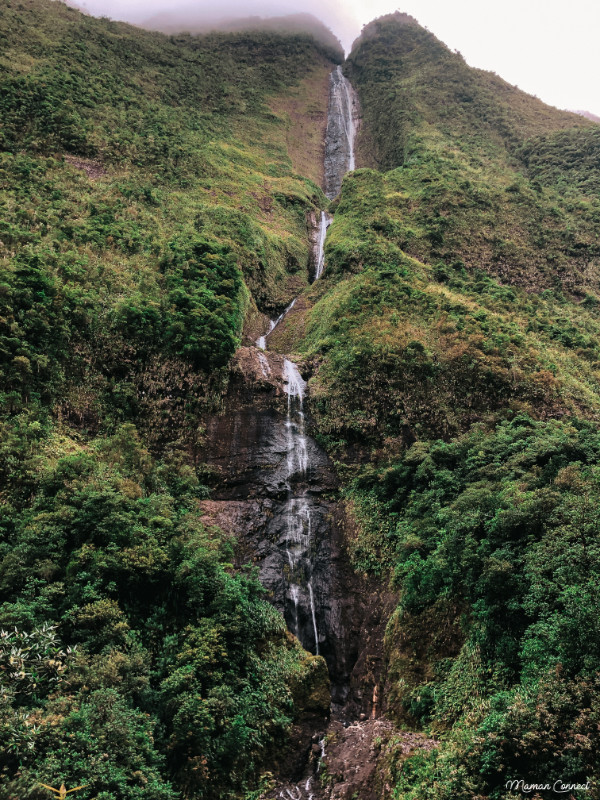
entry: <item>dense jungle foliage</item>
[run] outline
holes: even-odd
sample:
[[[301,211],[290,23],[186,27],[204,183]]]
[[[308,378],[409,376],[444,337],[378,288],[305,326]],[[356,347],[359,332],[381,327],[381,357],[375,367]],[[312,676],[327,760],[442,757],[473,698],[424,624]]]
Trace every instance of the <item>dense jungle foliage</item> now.
[[[390,580],[401,599],[385,633],[389,672],[383,688],[389,712],[402,723],[438,735],[439,747],[408,760],[392,744],[382,759],[394,797],[419,799],[515,798],[506,781],[585,783],[597,778],[600,668],[598,479],[600,394],[600,220],[598,127],[581,118],[546,106],[491,74],[474,70],[406,15],[393,14],[367,26],[344,67],[359,93],[363,114],[360,143],[366,167],[346,176],[327,240],[325,279],[309,291],[314,308],[306,313],[295,345],[311,374],[312,407],[320,440],[336,456],[359,527],[351,547],[356,568]],[[595,781],[590,791],[573,792],[573,797],[600,797]]]
[[[87,16],[52,0],[6,0],[0,9],[0,792],[11,800],[47,798],[39,783],[81,785],[81,800],[250,797],[314,685],[323,686],[324,662],[304,652],[268,604],[254,574],[232,567],[234,542],[219,530],[203,526],[197,503],[206,496],[201,413],[221,402],[231,358],[251,320],[278,312],[300,291],[305,295],[284,332],[308,378],[315,432],[338,466],[358,528],[350,546],[356,569],[391,583],[400,600],[386,633],[388,672],[382,691],[388,711],[401,724],[438,735],[439,747],[408,759],[390,743],[380,759],[393,797],[436,800],[516,798],[504,786],[509,778],[582,783],[599,775],[600,630],[598,621],[600,457],[600,182],[598,126],[585,119],[549,108],[493,75],[473,69],[404,14],[383,18],[366,27],[345,66],[363,106],[358,170],[346,177],[328,236],[324,279],[310,287],[306,214],[326,204],[314,174],[298,174],[291,150],[309,160],[285,110],[290,95],[316,116],[314,96],[340,52],[306,35],[263,31],[170,37]],[[597,784],[576,799],[600,797]]]
[[[41,784],[79,786],[82,800],[241,796],[257,779],[281,744],[315,681],[327,682],[323,662],[305,653],[266,600],[254,573],[233,570],[233,542],[219,530],[203,526],[197,503],[208,494],[201,479],[199,410],[217,402],[247,314],[279,310],[308,279],[306,213],[324,200],[316,183],[295,173],[287,149],[290,119],[274,110],[278,101],[331,70],[333,52],[307,35],[262,32],[170,37],[87,16],[51,0],[9,1],[0,11],[0,796],[13,799],[48,797]]]
[[[272,313],[287,304],[296,289],[309,281],[305,215],[323,196],[315,183],[294,174],[286,146],[287,121],[269,106],[314,73],[330,69],[329,51],[308,36],[258,32],[171,38],[88,16],[51,0],[5,3],[0,11],[0,129],[2,209],[0,243],[2,299],[1,362],[4,376],[2,404],[13,410],[38,399],[61,404],[62,419],[94,429],[126,420],[152,417],[157,383],[169,387],[172,400],[168,416],[184,425],[178,406],[193,403],[181,385],[193,386],[197,399],[207,398],[240,341],[244,316],[251,307]]]

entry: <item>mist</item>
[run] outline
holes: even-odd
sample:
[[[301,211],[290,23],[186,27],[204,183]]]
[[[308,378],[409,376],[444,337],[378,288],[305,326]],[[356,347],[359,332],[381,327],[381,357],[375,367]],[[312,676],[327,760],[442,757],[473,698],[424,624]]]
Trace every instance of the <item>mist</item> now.
[[[104,15],[147,27],[174,32],[209,26],[231,18],[268,17],[302,13],[312,14],[332,30],[348,53],[362,26],[378,16],[398,10],[411,14],[450,48],[460,50],[469,65],[493,71],[509,82],[559,108],[586,110],[600,115],[600,89],[597,80],[597,33],[600,28],[600,3],[592,3],[588,0],[573,0],[566,6],[562,0],[506,0],[502,3],[483,4],[480,0],[402,0],[321,0],[220,0],[213,2],[204,0],[75,0],[80,7],[95,15]]]
[[[82,0],[76,4],[84,10],[96,16],[102,15],[150,28],[171,32],[177,32],[208,27],[239,18],[261,17],[268,18],[296,14],[311,14],[321,21],[338,37],[347,52],[350,48],[353,40],[360,32],[361,24],[344,0],[245,0],[221,0],[217,3],[193,2],[171,3],[161,0]]]

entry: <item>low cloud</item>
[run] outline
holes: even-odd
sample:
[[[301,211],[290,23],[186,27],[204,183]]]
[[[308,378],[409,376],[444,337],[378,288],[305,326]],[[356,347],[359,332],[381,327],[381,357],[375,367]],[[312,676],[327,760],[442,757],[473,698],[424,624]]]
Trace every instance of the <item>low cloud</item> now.
[[[349,12],[343,0],[243,0],[221,0],[217,3],[199,2],[194,3],[186,2],[177,5],[164,0],[130,0],[126,3],[121,0],[82,0],[78,4],[82,9],[96,16],[105,16],[168,32],[192,31],[214,26],[239,18],[261,17],[267,18],[298,14],[311,14],[325,24],[340,40],[347,50],[360,30],[360,25],[353,13]]]

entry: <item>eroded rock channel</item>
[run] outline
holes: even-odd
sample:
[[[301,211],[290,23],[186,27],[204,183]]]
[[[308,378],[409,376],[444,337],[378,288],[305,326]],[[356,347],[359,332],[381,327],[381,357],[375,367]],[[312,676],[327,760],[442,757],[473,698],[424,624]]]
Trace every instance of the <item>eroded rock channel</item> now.
[[[334,722],[337,726],[374,717],[379,713],[383,627],[387,614],[385,599],[352,570],[346,547],[352,524],[339,497],[337,477],[328,458],[310,434],[310,399],[306,383],[297,365],[282,353],[272,352],[269,343],[272,335],[294,309],[294,300],[261,334],[254,344],[239,348],[224,412],[206,420],[206,462],[218,476],[218,488],[204,505],[206,520],[234,533],[240,542],[239,562],[255,564],[272,603],[282,612],[288,628],[309,652],[325,659],[329,671]],[[355,93],[338,66],[331,74],[325,153],[325,193],[330,199],[338,195],[344,174],[354,168],[354,138],[358,116]],[[318,777],[329,716],[326,711],[296,736],[294,756],[276,771],[288,781],[279,785],[273,796],[317,798]],[[309,219],[309,237],[312,247],[311,280],[318,280],[326,269],[323,246],[332,217],[324,209]]]
[[[348,699],[352,673],[358,658],[358,643],[362,619],[360,587],[353,587],[352,573],[344,548],[346,517],[337,496],[337,481],[329,460],[307,431],[308,422],[304,405],[305,384],[296,367],[283,356],[248,347],[239,352],[227,413],[209,419],[207,429],[209,465],[218,471],[220,488],[204,506],[209,517],[224,528],[236,532],[241,540],[240,560],[257,564],[261,582],[269,592],[271,600],[284,616],[289,629],[311,653],[324,656],[330,672],[333,702],[340,704]]]

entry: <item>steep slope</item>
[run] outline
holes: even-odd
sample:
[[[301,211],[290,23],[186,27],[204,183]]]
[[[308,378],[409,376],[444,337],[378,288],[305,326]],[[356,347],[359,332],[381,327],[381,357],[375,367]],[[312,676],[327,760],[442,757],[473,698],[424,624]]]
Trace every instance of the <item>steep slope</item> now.
[[[598,411],[598,317],[600,249],[597,148],[600,128],[575,116],[549,108],[489,74],[474,70],[409,18],[399,15],[372,22],[356,45],[346,68],[355,83],[363,109],[362,152],[373,152],[379,169],[360,169],[346,180],[327,239],[327,283],[318,287],[320,300],[307,322],[303,351],[318,369],[312,383],[321,430],[333,440],[381,446],[386,440],[410,441],[417,435],[452,435],[492,412],[509,408],[543,417],[576,414],[595,419]]]
[[[555,287],[557,279],[566,292],[577,293],[596,286],[599,230],[594,185],[573,205],[559,197],[571,187],[579,189],[578,181],[589,171],[581,164],[579,175],[562,165],[551,175],[525,169],[539,154],[543,161],[550,142],[562,143],[566,129],[576,139],[578,152],[597,152],[598,128],[579,116],[545,106],[494,75],[469,68],[461,58],[408,18],[397,16],[370,23],[349,59],[348,73],[359,90],[365,121],[365,143],[374,156],[371,166],[394,171],[394,183],[388,191],[397,191],[398,212],[403,217],[397,235],[404,250],[422,260],[463,261],[467,267],[480,268],[508,283],[538,290]],[[401,194],[407,192],[413,203],[403,207]],[[598,175],[598,163],[589,161],[591,172]]]
[[[600,773],[598,739],[600,454],[598,126],[579,117],[549,108],[489,74],[476,71],[405,15],[392,15],[368,25],[345,66],[363,108],[357,170],[344,178],[325,244],[324,265],[317,257],[328,220],[322,188],[328,76],[340,54],[309,36],[260,31],[169,37],[90,17],[50,0],[11,0],[0,9],[1,198],[0,443],[0,792],[11,799],[47,796],[40,783],[81,787],[81,799],[305,797],[511,798],[506,780],[582,783]],[[274,611],[249,564],[256,565],[291,627],[315,654],[307,654]],[[263,353],[254,343],[296,296]],[[345,708],[319,744],[329,714],[330,690]]]
[[[305,152],[298,144],[298,128],[304,125],[317,152],[326,115],[330,51],[306,35],[243,33],[171,38],[88,16],[49,0],[4,3],[0,11],[0,179],[2,212],[0,226],[0,456],[0,795],[11,798],[48,796],[42,785],[78,787],[80,798],[230,797],[256,786],[262,770],[288,739],[291,723],[324,719],[329,707],[329,685],[324,660],[308,655],[288,632],[251,571],[233,569],[234,543],[229,535],[202,522],[198,503],[208,492],[199,455],[204,433],[199,424],[199,411],[219,402],[244,325],[281,309],[308,281],[312,271],[309,221],[325,199],[317,183],[295,171]]]
[[[320,188],[296,174],[286,146],[293,124],[278,98],[296,93],[307,127],[325,125],[326,87],[323,84],[331,64],[309,36],[287,37],[279,34],[235,34],[171,40],[119,24],[82,16],[63,5],[43,1],[2,8],[2,189],[5,191],[0,245],[12,312],[6,324],[15,326],[16,338],[5,332],[4,366],[9,388],[24,398],[41,391],[55,403],[60,398],[62,418],[97,430],[103,413],[139,418],[157,414],[153,386],[167,380],[178,399],[163,410],[168,417],[182,425],[176,405],[187,402],[173,383],[176,374],[202,397],[206,390],[206,376],[227,364],[239,341],[248,307],[271,313],[285,306],[299,287],[308,284],[310,254],[305,215],[320,203]],[[40,291],[53,300],[33,304],[27,293]],[[84,388],[94,385],[93,398]],[[41,285],[31,285],[33,273]]]
[[[597,589],[600,576],[597,473],[600,358],[597,126],[573,115],[551,109],[490,74],[475,71],[406,15],[391,15],[368,25],[344,68],[356,87],[363,110],[359,163],[368,165],[345,178],[327,239],[324,278],[308,290],[302,316],[295,322],[295,349],[303,355],[318,438],[336,458],[359,529],[350,545],[355,568],[391,583],[401,599],[386,632],[388,672],[377,689],[387,716],[440,737],[439,746],[406,760],[401,737],[384,744],[378,754],[380,795],[413,798],[514,798],[507,781],[584,784],[600,772],[596,753],[600,656]],[[585,796],[599,796],[595,783]],[[538,796],[554,797],[551,787]]]
[[[167,12],[156,14],[142,22],[142,27],[167,33],[179,33],[183,31],[194,33],[206,33],[212,31],[274,31],[286,33],[297,33],[310,34],[319,42],[327,46],[339,59],[343,61],[343,50],[338,39],[320,20],[310,13],[289,14],[285,16],[263,17],[256,16],[227,19],[219,16],[215,9],[208,13],[206,8],[184,7],[173,7]]]

